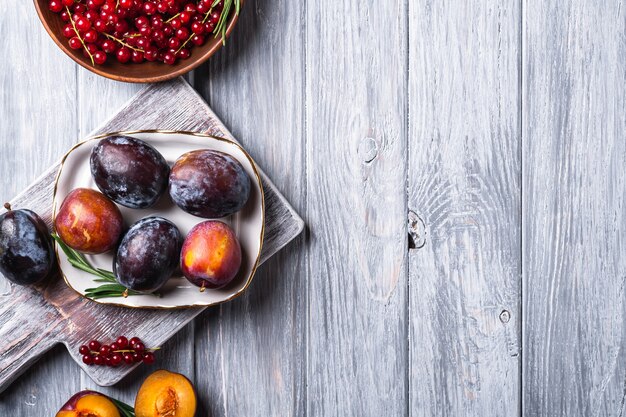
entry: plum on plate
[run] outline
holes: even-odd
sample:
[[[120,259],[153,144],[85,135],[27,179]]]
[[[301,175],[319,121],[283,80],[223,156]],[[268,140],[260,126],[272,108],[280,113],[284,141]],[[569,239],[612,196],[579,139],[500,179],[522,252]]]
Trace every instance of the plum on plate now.
[[[181,254],[181,267],[183,274],[191,283],[202,288],[209,288],[214,289],[224,287],[234,279],[240,268],[242,260],[242,254],[240,244],[232,228],[223,222],[210,220],[196,225],[189,233],[184,242]]]
[[[70,192],[65,198],[55,219],[55,230],[63,242],[71,248],[84,253],[95,254],[103,253],[113,249],[119,241],[123,228],[123,219],[120,210],[114,203],[101,193],[91,189],[79,188]]]
[[[169,180],[169,193],[175,203],[183,210],[191,214],[205,218],[221,218],[232,214],[242,209],[249,197],[251,185],[250,179],[240,162],[232,156],[222,152],[211,150],[197,150],[183,154],[175,163],[171,170]]]
[[[144,141],[131,137],[118,135],[104,138],[91,150],[90,165],[92,175],[96,184],[102,193],[117,203],[126,207],[137,209],[151,207],[167,189],[169,171],[169,167],[163,156],[153,147]]]
[[[8,211],[0,216],[0,273],[13,282],[20,285],[30,285],[41,281],[49,275],[54,265],[54,255],[52,241],[46,225],[40,217],[32,211],[24,209],[14,210],[7,204]]]
[[[62,408],[57,412],[56,417],[83,417],[87,416],[110,417],[120,417],[120,413],[116,405],[106,396],[94,391],[85,390],[79,392],[70,398]]]
[[[170,278],[177,267],[182,243],[182,237],[179,230],[172,222],[160,217],[147,217],[136,222],[129,230],[123,238],[117,251],[114,261],[113,270],[117,280],[122,285],[133,290],[148,293],[158,290]]]
[[[163,417],[167,416],[186,417],[194,417],[196,410],[197,400],[193,385],[184,375],[163,370],[158,370],[147,377],[140,388],[135,401],[135,413],[136,417]]]

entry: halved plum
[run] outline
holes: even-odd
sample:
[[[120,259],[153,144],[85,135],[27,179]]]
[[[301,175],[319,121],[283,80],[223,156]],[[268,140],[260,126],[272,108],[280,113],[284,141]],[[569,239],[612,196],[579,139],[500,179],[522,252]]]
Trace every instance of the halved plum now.
[[[140,388],[135,401],[135,411],[136,417],[164,417],[168,416],[185,417],[194,417],[196,411],[197,401],[193,385],[185,376],[165,370],[159,370],[149,375]]]
[[[78,393],[71,397],[61,409],[57,412],[56,417],[83,417],[87,416],[108,417],[120,417],[120,413],[116,405],[106,396],[94,391],[85,390]]]

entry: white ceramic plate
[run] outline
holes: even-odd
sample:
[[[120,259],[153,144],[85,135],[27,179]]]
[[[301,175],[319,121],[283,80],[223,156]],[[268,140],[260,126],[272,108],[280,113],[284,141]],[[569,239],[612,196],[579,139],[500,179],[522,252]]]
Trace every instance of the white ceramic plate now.
[[[258,265],[264,234],[265,214],[262,184],[256,166],[248,154],[237,144],[228,140],[200,134],[184,132],[143,131],[113,133],[93,138],[79,144],[69,151],[62,162],[57,179],[53,203],[54,216],[69,191],[80,187],[98,190],[91,175],[89,160],[92,148],[104,137],[114,134],[123,134],[143,140],[155,147],[165,158],[171,166],[178,157],[189,151],[201,149],[208,149],[220,151],[230,154],[240,162],[251,179],[251,190],[249,200],[241,211],[229,217],[220,219],[233,227],[241,244],[242,252],[242,265],[237,277],[227,287],[215,290],[207,289],[203,292],[180,275],[172,277],[159,292],[161,297],[150,295],[135,295],[126,297],[104,298],[96,301],[105,304],[111,304],[137,308],[173,308],[214,305],[230,300],[241,294],[250,283]],[[146,209],[131,209],[118,205],[128,226],[146,216],[157,215],[173,221],[185,237],[194,225],[206,220],[187,213],[177,207],[166,192],[156,206]],[[57,245],[56,253],[62,273],[67,284],[84,297],[86,289],[101,285],[94,281],[94,276],[71,266],[67,258]],[[112,267],[113,253],[96,255],[87,255],[87,259],[96,267],[111,271]]]

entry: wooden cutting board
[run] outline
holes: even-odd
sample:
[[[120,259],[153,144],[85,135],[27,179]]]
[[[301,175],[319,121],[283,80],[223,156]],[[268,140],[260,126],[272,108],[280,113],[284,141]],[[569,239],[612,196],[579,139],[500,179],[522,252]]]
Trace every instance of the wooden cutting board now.
[[[56,275],[39,287],[20,287],[0,277],[0,392],[5,388],[49,349],[59,343],[64,343],[72,357],[98,385],[114,385],[137,366],[101,367],[83,365],[78,351],[79,346],[92,339],[108,341],[121,334],[140,337],[149,346],[160,346],[206,308],[175,310],[137,310],[103,305],[84,299],[67,287],[63,280]],[[158,129],[203,132],[235,140],[226,128],[203,100],[187,82],[180,78],[170,82],[151,85],[140,92],[110,120],[94,131],[91,135],[124,130]],[[304,224],[302,220],[266,176],[261,172],[265,192],[266,216],[265,238],[260,261],[265,261],[292,240],[303,230]],[[59,166],[58,162],[10,203],[14,209],[27,208],[35,211],[50,225],[53,188]]]

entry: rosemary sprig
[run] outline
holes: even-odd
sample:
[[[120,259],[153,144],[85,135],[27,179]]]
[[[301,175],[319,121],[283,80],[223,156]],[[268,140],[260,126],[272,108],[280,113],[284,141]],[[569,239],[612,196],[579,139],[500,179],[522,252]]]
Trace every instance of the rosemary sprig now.
[[[94,288],[87,288],[85,291],[85,296],[93,300],[102,299],[100,298],[126,297],[134,295],[142,295],[142,293],[128,289],[117,282],[113,273],[103,269],[93,267],[85,257],[84,255],[68,246],[62,241],[58,235],[52,234],[53,238],[60,247],[67,257],[69,263],[76,268],[96,276],[95,282],[104,283]]]
[[[233,2],[235,6],[235,14],[239,16],[240,6],[240,0],[224,0],[224,6],[218,22],[214,30],[215,38],[220,34],[222,38],[222,42],[225,46],[226,37],[226,33],[228,20]],[[215,0],[212,6],[213,8],[218,4],[220,0]]]
[[[121,417],[135,417],[135,413],[134,408],[129,405],[122,402],[113,398],[109,397],[118,409],[120,411]]]

